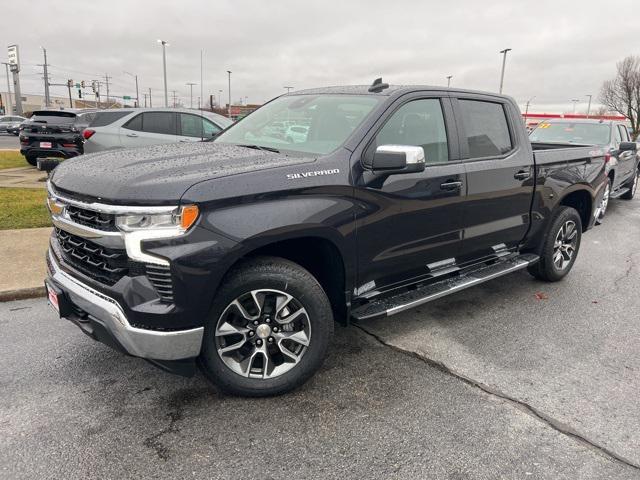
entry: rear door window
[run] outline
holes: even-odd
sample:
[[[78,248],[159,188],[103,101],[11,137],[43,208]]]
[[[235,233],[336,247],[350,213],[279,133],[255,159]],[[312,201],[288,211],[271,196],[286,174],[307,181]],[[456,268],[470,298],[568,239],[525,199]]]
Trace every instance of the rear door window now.
[[[89,124],[90,127],[100,127],[109,125],[122,118],[128,115],[133,112],[127,111],[123,112],[98,112],[93,115],[95,115],[93,119]],[[137,118],[142,116],[138,116]]]
[[[618,129],[619,128],[622,141],[627,142],[630,140],[628,133],[628,131],[626,127],[622,125],[618,125]]]
[[[142,131],[149,133],[172,135],[177,135],[176,122],[176,114],[172,112],[147,112],[142,114]]]
[[[478,158],[505,155],[513,149],[513,144],[504,107],[502,104],[487,101],[460,99],[459,104],[462,116],[462,120],[466,133],[470,158]]]
[[[142,131],[142,120],[143,116],[144,115],[140,114],[131,119],[122,127],[131,130],[138,131]]]

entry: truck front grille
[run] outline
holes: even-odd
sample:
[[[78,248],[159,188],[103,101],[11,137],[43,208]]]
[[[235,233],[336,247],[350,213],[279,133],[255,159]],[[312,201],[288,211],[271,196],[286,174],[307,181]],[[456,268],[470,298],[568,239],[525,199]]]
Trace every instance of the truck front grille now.
[[[60,229],[56,227],[55,232],[64,260],[77,270],[94,279],[108,285],[113,285],[124,276],[128,274],[128,258],[125,250],[109,249],[93,242]]]
[[[92,211],[75,206],[70,205],[66,207],[66,211],[69,217],[73,222],[99,230],[106,231],[117,231],[115,220],[115,215]]]

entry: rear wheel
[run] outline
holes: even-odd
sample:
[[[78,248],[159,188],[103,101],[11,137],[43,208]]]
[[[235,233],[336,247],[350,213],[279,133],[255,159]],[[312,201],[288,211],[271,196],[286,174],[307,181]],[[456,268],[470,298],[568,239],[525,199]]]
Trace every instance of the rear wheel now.
[[[567,275],[573,266],[580,248],[582,228],[581,216],[574,208],[562,206],[558,209],[552,218],[546,239],[542,249],[539,262],[528,268],[529,273],[541,280],[551,282],[559,281]]]
[[[205,375],[215,384],[228,393],[246,396],[265,396],[281,394],[298,387],[311,377],[321,365],[326,355],[333,329],[333,319],[331,307],[325,292],[315,278],[301,266],[284,259],[272,257],[258,257],[235,268],[225,279],[216,297],[206,325],[200,365]]]
[[[37,156],[32,154],[27,154],[25,157],[26,161],[31,165],[33,166],[37,166]]]
[[[634,198],[638,185],[639,180],[640,170],[636,170],[635,175],[630,182],[628,186],[629,186],[629,191],[622,195],[620,198],[627,200],[630,200]]]

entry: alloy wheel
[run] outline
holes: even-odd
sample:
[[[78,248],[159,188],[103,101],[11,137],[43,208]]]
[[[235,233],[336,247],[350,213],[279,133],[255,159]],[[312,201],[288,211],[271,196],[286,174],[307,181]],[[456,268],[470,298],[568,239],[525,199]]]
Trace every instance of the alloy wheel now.
[[[604,194],[597,211],[597,220],[600,221],[604,218],[608,205],[610,199],[611,185],[610,179],[606,184]]]
[[[304,355],[310,343],[311,331],[308,313],[301,303],[291,295],[278,290],[262,289],[248,292],[238,297],[227,306],[218,320],[215,331],[215,345],[219,356],[227,367],[239,375],[250,378],[268,379],[282,375],[296,366]]]
[[[563,270],[567,268],[571,262],[576,251],[578,235],[576,224],[574,221],[570,220],[565,222],[558,232],[555,239],[553,253],[553,263],[558,270]]]

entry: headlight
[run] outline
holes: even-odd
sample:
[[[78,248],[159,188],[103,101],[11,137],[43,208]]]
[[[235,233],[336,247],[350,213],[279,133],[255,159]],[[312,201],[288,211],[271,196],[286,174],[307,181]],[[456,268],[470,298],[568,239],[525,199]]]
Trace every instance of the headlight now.
[[[142,230],[166,230],[173,231],[174,234],[180,234],[185,232],[194,224],[198,217],[199,211],[197,205],[187,205],[179,208],[172,212],[167,213],[149,214],[134,214],[120,215],[116,217],[116,224],[119,229],[125,232],[132,232]]]

